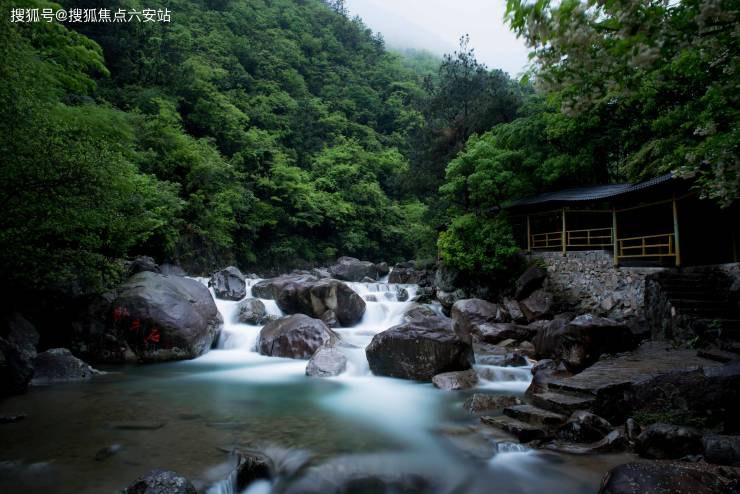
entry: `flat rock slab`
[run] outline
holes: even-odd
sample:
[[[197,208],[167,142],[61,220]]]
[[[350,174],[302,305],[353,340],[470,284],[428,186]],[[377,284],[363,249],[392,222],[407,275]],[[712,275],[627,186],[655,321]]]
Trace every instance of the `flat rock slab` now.
[[[568,378],[556,379],[549,384],[551,388],[597,395],[603,389],[640,383],[663,374],[720,366],[719,362],[699,357],[696,350],[673,350],[666,344],[654,342],[647,342],[629,355],[601,360],[580,373]]]

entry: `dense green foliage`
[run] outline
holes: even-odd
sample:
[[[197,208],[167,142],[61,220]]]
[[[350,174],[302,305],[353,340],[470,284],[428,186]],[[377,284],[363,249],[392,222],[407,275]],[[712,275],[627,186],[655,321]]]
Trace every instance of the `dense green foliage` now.
[[[533,80],[539,92],[527,95],[516,118],[468,140],[464,149],[449,161],[441,194],[449,208],[448,228],[439,239],[440,255],[450,265],[491,276],[500,275],[502,267],[512,265],[513,243],[504,217],[495,213],[511,199],[548,190],[587,184],[643,180],[671,171],[694,178],[701,196],[727,207],[740,194],[740,108],[738,2],[730,0],[695,0],[678,2],[626,0],[571,0],[562,2],[509,0],[507,14],[509,25],[533,47],[534,68],[525,79]]]
[[[381,38],[372,34],[359,19],[348,19],[341,7],[312,0],[197,2],[178,0],[165,3],[172,12],[173,23],[70,24],[50,23],[2,24],[1,147],[3,161],[0,191],[4,211],[0,247],[4,279],[22,282],[24,287],[75,286],[82,290],[104,283],[106,274],[114,274],[114,259],[140,253],[178,262],[190,270],[205,270],[230,262],[263,267],[328,261],[341,254],[394,261],[409,258],[433,245],[433,232],[422,224],[427,206],[402,192],[408,169],[409,134],[423,125],[423,116],[412,104],[422,99],[422,75],[404,66],[399,56],[386,52]],[[100,8],[139,7],[135,2],[61,2],[64,7]],[[11,7],[41,8],[55,5],[29,0]],[[156,1],[147,8],[165,7]]]

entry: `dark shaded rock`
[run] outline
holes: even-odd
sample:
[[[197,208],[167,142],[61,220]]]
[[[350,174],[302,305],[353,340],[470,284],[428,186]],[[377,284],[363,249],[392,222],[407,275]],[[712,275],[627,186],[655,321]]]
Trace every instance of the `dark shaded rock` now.
[[[31,382],[32,385],[45,385],[68,382],[88,380],[101,373],[73,355],[68,349],[60,348],[55,349],[51,349],[37,355],[34,361],[35,369],[34,377]]]
[[[461,390],[474,388],[478,381],[478,377],[474,369],[470,369],[465,371],[459,371],[447,372],[435,375],[432,379],[434,386],[440,389],[449,391],[454,390]]]
[[[496,323],[494,324],[482,324],[478,326],[477,336],[479,340],[487,343],[496,344],[507,339],[512,339],[516,341],[520,341],[527,340],[533,334],[529,327],[510,323]]]
[[[327,311],[334,311],[337,320],[341,326],[348,327],[358,323],[362,318],[366,309],[366,305],[364,299],[345,284],[334,280],[322,280],[312,284],[309,288],[311,305],[313,314],[318,317]]]
[[[705,461],[710,463],[737,467],[740,466],[740,436],[716,435],[708,435],[703,438],[704,456]]]
[[[453,319],[455,330],[465,342],[471,343],[475,339],[480,339],[481,333],[480,328],[481,324],[494,323],[501,320],[501,311],[498,305],[481,299],[465,299],[457,300],[453,305],[451,311],[451,318]]]
[[[331,277],[331,273],[330,273],[328,268],[315,268],[310,271],[310,274],[317,278],[318,279],[324,279],[329,278]]]
[[[238,268],[230,266],[213,274],[209,282],[209,286],[213,287],[216,298],[235,301],[240,300],[246,296],[246,285],[245,278]]]
[[[130,422],[115,422],[108,424],[111,428],[119,430],[156,430],[160,429],[166,425],[164,422],[140,421],[134,421]]]
[[[692,494],[729,494],[734,491],[728,490],[728,483],[712,471],[707,470],[698,465],[674,462],[663,462],[651,461],[629,463],[617,466],[607,473],[602,482],[599,494],[677,494],[681,493]]]
[[[377,266],[371,262],[367,261],[363,261],[350,257],[340,257],[337,261],[337,263],[329,268],[332,277],[343,281],[358,282],[367,276],[373,280],[377,280],[379,275]]]
[[[161,272],[160,268],[157,264],[152,257],[146,256],[138,256],[132,261],[128,265],[128,275],[131,276],[140,272],[150,272],[159,273]]]
[[[206,352],[217,338],[222,319],[207,288],[195,280],[179,277],[171,277],[149,272],[142,272],[132,277],[120,287],[118,297],[113,301],[111,318],[115,335],[125,340],[129,347],[140,361],[150,362],[196,358]]]
[[[521,310],[517,301],[511,298],[504,298],[502,302],[503,307],[508,316],[508,320],[514,323],[523,324],[527,322],[526,318]]]
[[[546,319],[550,317],[552,313],[553,301],[553,297],[550,293],[540,289],[535,291],[525,298],[519,301],[519,306],[522,312],[528,321],[532,321],[540,319]]]
[[[32,324],[19,313],[12,313],[0,321],[0,396],[21,393],[25,391],[34,374],[34,363],[36,356],[36,346],[39,341],[39,335]]]
[[[300,359],[308,359],[323,345],[333,346],[340,338],[321,320],[312,318],[303,314],[295,314],[271,322],[264,326],[260,332],[258,347],[259,353],[264,355]]]
[[[567,321],[563,319],[554,319],[550,321],[537,321],[529,326],[531,327],[538,322],[540,327],[537,331],[532,341],[535,348],[536,355],[540,358],[553,358],[560,357],[560,345],[562,341]]]
[[[255,298],[249,298],[241,301],[238,305],[238,309],[237,318],[239,322],[252,325],[263,325],[269,320],[264,303],[260,300]]]
[[[405,288],[401,287],[397,287],[396,290],[396,301],[403,302],[407,301],[409,298],[409,294],[407,290]]]
[[[631,332],[627,326],[605,318],[601,318],[586,314],[575,318],[566,325],[563,336],[558,345],[559,356],[563,361],[568,369],[573,372],[577,372],[596,362],[602,354],[612,354],[624,352],[633,349],[636,343]]]
[[[387,262],[380,262],[375,265],[376,268],[378,273],[378,277],[383,277],[389,274],[390,272],[390,268]]]
[[[435,298],[436,290],[431,286],[425,286],[419,288],[414,296],[413,301],[418,303],[425,304],[429,304],[433,302]]]
[[[328,311],[332,311],[337,322],[337,326],[352,326],[361,320],[366,308],[365,300],[344,283],[331,279],[325,279],[317,281],[304,281],[300,278],[275,280],[271,290],[280,309],[287,314],[301,313],[312,317],[319,318]]]
[[[436,297],[442,306],[445,313],[450,313],[451,309],[456,302],[463,299],[467,298],[467,294],[463,289],[459,289],[449,292],[437,289],[436,293]]]
[[[137,361],[137,357],[126,342],[127,332],[121,331],[111,331],[112,321],[114,312],[113,303],[117,295],[114,291],[91,296],[74,315],[71,322],[72,336],[69,347],[72,352],[87,362],[94,363],[133,363]]]
[[[678,459],[689,455],[701,453],[703,449],[702,436],[697,430],[689,427],[658,423],[650,425],[636,438],[636,450],[640,456],[657,459]]]
[[[545,448],[550,450],[568,454],[593,454],[613,452],[622,450],[626,447],[627,443],[626,439],[620,431],[616,430],[612,430],[602,438],[594,442],[588,443],[573,443],[561,440],[557,440],[547,444]]]
[[[333,347],[321,346],[311,357],[306,368],[306,375],[317,377],[329,377],[338,375],[345,371],[347,366],[347,358],[341,351]]]
[[[519,343],[518,351],[520,354],[529,358],[535,358],[536,354],[535,346],[531,342],[527,341],[523,341]]]
[[[242,492],[253,482],[260,479],[271,480],[274,475],[275,468],[271,459],[261,453],[242,450],[238,449],[234,451],[237,461],[234,471],[236,492]]]
[[[366,352],[371,371],[375,374],[401,378],[428,381],[437,374],[469,369],[474,361],[472,347],[460,339],[453,329],[452,319],[435,316],[422,319],[416,319],[389,329],[374,336]]]
[[[541,288],[547,276],[547,271],[540,267],[534,266],[527,269],[515,282],[515,297],[517,300],[521,300],[525,298],[535,291]]]
[[[160,272],[165,275],[172,276],[179,276],[183,277],[188,275],[187,274],[182,267],[174,264],[165,263],[160,266]]]
[[[522,401],[518,397],[502,395],[490,395],[478,393],[475,393],[463,403],[463,408],[473,414],[479,414],[502,409],[508,407],[522,404]]]
[[[601,440],[607,436],[613,429],[612,425],[606,420],[594,414],[584,410],[579,410],[572,413],[568,420],[557,432],[557,437],[561,440],[578,443],[592,443]]]
[[[425,269],[417,269],[413,262],[397,263],[390,273],[388,280],[389,283],[409,284],[416,284],[422,286],[431,286],[434,281],[434,274],[432,271]]]
[[[143,476],[138,478],[130,485],[122,491],[122,494],[197,494],[196,489],[188,479],[172,471],[160,470],[153,470]]]
[[[406,322],[416,319],[436,316],[436,313],[429,307],[425,305],[415,304],[410,307],[406,311],[403,316],[403,320]]]
[[[572,375],[562,363],[549,359],[543,359],[538,362],[532,368],[533,379],[526,393],[531,394],[541,393],[547,391],[550,383],[565,377]]]

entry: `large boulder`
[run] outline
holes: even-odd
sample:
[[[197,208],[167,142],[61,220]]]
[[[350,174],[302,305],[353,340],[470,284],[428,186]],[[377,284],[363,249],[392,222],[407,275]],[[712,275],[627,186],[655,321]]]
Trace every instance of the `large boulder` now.
[[[419,303],[414,303],[404,312],[403,317],[403,321],[406,322],[410,321],[414,319],[422,319],[428,317],[432,317],[436,315],[433,309],[427,305],[417,304]]]
[[[682,462],[669,462],[648,461],[622,464],[609,471],[603,479],[599,494],[676,494],[680,493],[703,494],[730,494],[737,491],[730,488],[728,480],[716,474],[716,472],[701,465]]]
[[[319,278],[310,274],[291,274],[263,280],[256,283],[252,286],[252,295],[262,299],[277,300],[280,294],[287,287],[291,285],[309,282],[316,282]]]
[[[636,439],[636,450],[642,457],[657,459],[678,459],[690,455],[701,453],[704,449],[701,434],[697,430],[690,427],[659,423],[648,426]]]
[[[407,262],[399,263],[395,265],[390,273],[388,280],[389,283],[410,284],[417,284],[421,286],[428,286],[432,284],[434,280],[434,272],[426,269],[417,269],[415,263],[411,261]]]
[[[306,368],[306,375],[317,377],[329,377],[338,375],[345,371],[347,366],[347,358],[341,351],[334,347],[321,346],[311,357]]]
[[[635,348],[636,342],[630,329],[625,325],[609,319],[594,316],[590,314],[586,314],[577,317],[566,325],[556,345],[555,356],[561,359],[571,372],[578,372],[595,363],[602,354],[613,354],[627,351]]]
[[[213,274],[209,282],[209,286],[213,287],[216,298],[235,301],[240,300],[246,296],[246,285],[245,278],[238,268],[230,266]]]
[[[447,372],[435,375],[432,379],[434,386],[440,389],[449,391],[454,390],[463,390],[473,388],[478,382],[478,376],[474,369],[470,369],[465,371],[457,371]]]
[[[537,321],[537,323],[543,323],[542,327],[538,328],[532,341],[534,345],[536,355],[540,358],[554,358],[560,356],[559,347],[564,337],[565,331],[568,321],[558,318],[551,321]]]
[[[319,317],[328,311],[333,311],[337,320],[341,326],[347,327],[358,323],[362,318],[366,309],[366,305],[364,299],[345,284],[334,280],[322,280],[309,286],[311,308],[314,316]]]
[[[478,340],[481,334],[479,329],[481,324],[500,322],[502,319],[502,312],[498,305],[481,299],[472,298],[468,299],[459,300],[454,303],[451,310],[451,318],[453,319],[455,331],[467,342],[472,342],[473,339]]]
[[[525,298],[533,292],[541,288],[547,276],[547,271],[541,267],[533,266],[525,271],[515,282],[515,297],[517,300],[521,300]]]
[[[454,332],[452,319],[436,316],[422,319],[415,319],[387,330],[375,335],[366,349],[366,353],[371,371],[375,374],[424,381],[430,381],[435,375],[445,372],[464,370],[469,369],[474,361],[472,346]]]
[[[187,359],[198,357],[210,349],[216,340],[222,319],[208,290],[203,284],[188,278],[167,276],[150,272],[142,272],[135,275],[122,285],[112,305],[112,322],[114,335],[124,340],[140,361],[147,362]]]
[[[34,361],[35,371],[31,384],[34,385],[45,385],[88,380],[100,373],[85,362],[75,357],[68,349],[62,348],[54,348],[46,351],[37,355]]]
[[[186,478],[172,471],[160,470],[153,470],[137,479],[130,485],[122,491],[122,494],[198,494],[192,483]]]
[[[550,293],[540,289],[535,291],[525,298],[519,301],[519,308],[529,322],[541,319],[546,319],[551,316],[553,307],[553,297]]]
[[[39,335],[32,324],[19,313],[13,313],[0,320],[0,396],[25,392],[27,386],[34,374],[34,361],[37,355],[36,346],[39,341]]]
[[[303,314],[294,314],[271,322],[264,326],[260,332],[258,347],[259,353],[270,356],[300,359],[308,359],[322,346],[332,346],[339,340],[339,336],[335,333],[322,321]]]
[[[237,318],[239,322],[252,325],[263,325],[270,320],[264,304],[261,300],[254,298],[249,298],[241,301],[238,305],[238,309]]]
[[[373,280],[377,280],[379,275],[379,269],[375,264],[369,261],[362,261],[358,259],[350,257],[340,257],[337,261],[337,263],[329,268],[332,277],[343,281],[358,282],[367,276]]]
[[[344,283],[329,278],[317,281],[293,281],[284,283],[276,298],[277,305],[286,314],[302,313],[315,318],[322,318],[326,312],[331,311],[339,326],[351,326],[362,320],[366,307],[365,300]]]

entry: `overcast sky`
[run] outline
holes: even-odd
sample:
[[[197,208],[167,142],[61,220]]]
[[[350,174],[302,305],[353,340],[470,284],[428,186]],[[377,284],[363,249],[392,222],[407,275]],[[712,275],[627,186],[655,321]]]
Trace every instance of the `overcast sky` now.
[[[490,68],[500,68],[515,76],[522,72],[527,62],[528,51],[523,42],[515,37],[503,22],[505,0],[345,0],[345,4],[352,15],[359,15],[372,30],[381,32],[389,47],[409,47],[423,49],[439,54],[450,53],[456,49],[461,35],[468,33],[478,59]]]

